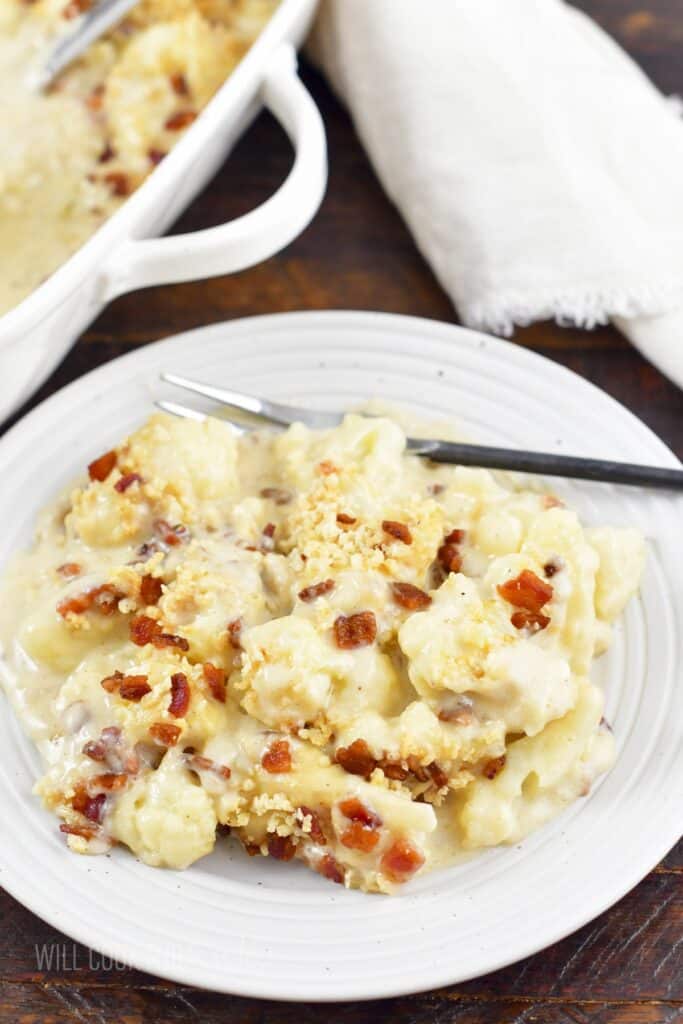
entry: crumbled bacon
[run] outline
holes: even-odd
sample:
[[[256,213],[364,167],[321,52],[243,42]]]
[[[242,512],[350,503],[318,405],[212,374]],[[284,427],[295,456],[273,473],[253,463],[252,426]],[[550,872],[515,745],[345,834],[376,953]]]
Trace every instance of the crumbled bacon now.
[[[85,101],[86,106],[92,111],[95,112],[100,110],[103,104],[103,99],[105,88],[103,84],[97,84],[87,97]]]
[[[306,603],[312,602],[319,597],[329,593],[334,589],[335,585],[334,580],[329,579],[310,585],[301,590],[298,595],[299,599]]]
[[[107,142],[104,148],[101,152],[98,158],[98,163],[102,164],[110,162],[115,156],[115,152],[111,145]]]
[[[61,833],[77,836],[89,841],[93,839],[97,835],[98,829],[95,827],[70,825],[63,823],[59,827]]]
[[[482,773],[487,779],[492,780],[501,772],[505,765],[506,761],[506,755],[504,754],[486,761],[482,768]]]
[[[123,595],[110,584],[104,584],[78,595],[65,598],[57,604],[57,611],[63,617],[72,614],[82,614],[89,610],[93,609],[106,616],[112,615],[116,611],[118,602]]]
[[[168,710],[171,715],[177,718],[184,717],[187,713],[190,702],[190,689],[187,677],[184,673],[180,672],[171,675],[171,698]]]
[[[287,740],[275,740],[263,754],[261,760],[262,767],[268,772],[274,774],[291,772],[292,760],[290,747]]]
[[[356,739],[347,747],[338,748],[335,755],[336,762],[348,773],[369,778],[377,763],[366,741],[362,739]]]
[[[271,835],[268,840],[268,853],[277,860],[284,861],[289,861],[294,857],[296,850],[296,845],[291,837],[284,837],[277,835]]]
[[[106,800],[106,795],[102,793],[95,796],[91,796],[84,785],[80,785],[76,790],[75,794],[71,802],[71,806],[77,813],[81,814],[89,820],[99,824],[101,821]]]
[[[427,766],[427,771],[428,771],[432,781],[437,789],[441,789],[447,786],[449,780],[448,776],[436,762],[433,762]]]
[[[124,678],[124,674],[117,669],[113,674],[102,679],[100,684],[107,692],[111,693],[118,690],[121,682]]]
[[[189,126],[198,116],[196,112],[191,110],[181,110],[172,115],[166,120],[165,125],[166,130],[171,131],[179,131]]]
[[[153,524],[153,528],[164,544],[172,547],[188,541],[190,537],[187,527],[182,524],[171,525],[165,519],[156,519]]]
[[[353,822],[340,834],[340,842],[348,848],[356,850],[365,853],[371,852],[378,844],[380,837],[379,832],[364,826],[359,822]]]
[[[517,608],[521,608],[533,613],[539,612],[542,607],[553,597],[553,587],[541,579],[533,571],[525,569],[516,577],[498,585],[497,590],[504,599]]]
[[[305,805],[301,805],[298,809],[298,815],[301,819],[310,818],[310,831],[307,833],[313,840],[321,845],[326,845],[327,840],[322,827],[319,815],[309,807]]]
[[[167,155],[167,152],[153,147],[148,150],[147,155],[149,160],[154,166],[158,166]]]
[[[562,562],[558,559],[552,559],[545,563],[543,567],[544,574],[547,578],[551,578],[562,569]]]
[[[410,583],[402,582],[392,582],[391,587],[392,599],[400,606],[412,611],[426,609],[432,602],[432,598],[424,591]]]
[[[138,558],[146,560],[162,550],[158,542],[154,540],[151,540],[143,543],[138,549],[136,553]]]
[[[341,525],[354,525],[357,521],[356,517],[354,517],[347,513],[339,512],[336,516],[336,522]]]
[[[184,75],[180,72],[175,73],[170,75],[170,82],[172,90],[178,95],[183,96],[187,96],[189,93],[189,89],[187,81]]]
[[[104,762],[106,758],[106,748],[104,743],[100,740],[96,741],[88,741],[84,746],[82,750],[83,754],[98,762]]]
[[[214,699],[222,703],[226,702],[226,679],[224,670],[210,663],[203,664],[203,674],[208,686],[210,692]]]
[[[62,16],[68,20],[74,19],[89,10],[92,5],[92,0],[69,0],[69,2],[62,11]]]
[[[475,716],[471,706],[462,702],[445,706],[440,709],[438,713],[438,717],[440,721],[466,726],[473,724]]]
[[[339,808],[342,814],[351,821],[357,822],[369,828],[379,828],[382,824],[382,818],[365,805],[362,801],[355,797],[351,797],[344,800],[339,803]]]
[[[560,499],[553,495],[545,495],[542,500],[542,503],[545,509],[550,509],[558,507],[564,507],[564,502],[560,500]]]
[[[241,636],[244,624],[242,618],[238,617],[228,623],[227,630],[230,643],[235,650],[241,650]]]
[[[376,638],[377,628],[375,616],[372,611],[365,611],[346,616],[342,615],[338,616],[333,625],[335,641],[338,647],[342,649],[352,649],[372,644]]]
[[[427,490],[428,494],[433,496],[437,496],[445,491],[445,487],[444,483],[436,482],[428,485]]]
[[[114,196],[123,197],[128,196],[131,191],[131,184],[128,175],[120,171],[111,171],[103,174],[103,180],[108,186],[111,192]]]
[[[156,604],[161,596],[162,590],[162,579],[151,575],[146,575],[141,579],[140,588],[140,596],[143,602],[147,605],[152,605]]]
[[[124,493],[135,483],[142,483],[143,479],[139,473],[133,472],[123,475],[114,485],[114,489],[120,493]]]
[[[282,506],[290,503],[293,499],[293,495],[291,491],[278,487],[270,486],[261,489],[260,496],[266,499],[271,500],[278,506]]]
[[[114,468],[116,464],[117,458],[116,452],[112,450],[107,452],[89,464],[88,469],[90,480],[102,482],[107,478]]]
[[[91,777],[88,782],[90,789],[101,789],[107,791],[116,791],[125,787],[128,782],[128,775],[125,773],[118,773],[108,772]]]
[[[149,733],[155,741],[166,747],[171,747],[176,745],[181,734],[181,728],[170,723],[156,722],[151,725],[149,729]]]
[[[384,758],[378,762],[378,766],[387,778],[397,781],[405,781],[410,774],[408,769],[399,761],[394,761]]]
[[[319,874],[337,884],[343,884],[345,876],[344,870],[337,860],[330,854],[325,854],[317,864],[316,869]]]
[[[139,646],[144,646],[149,643],[158,648],[171,647],[176,647],[184,651],[189,650],[189,643],[186,639],[176,635],[163,632],[161,625],[155,620],[145,615],[139,615],[130,620],[130,634],[132,642]]]
[[[524,609],[520,609],[512,614],[510,620],[513,626],[518,629],[527,629],[533,633],[540,632],[548,626],[551,620],[550,617],[540,612],[531,612]]]
[[[72,562],[66,562],[57,567],[56,572],[64,578],[73,578],[79,576],[83,570],[79,563]]]
[[[317,469],[320,474],[324,476],[330,475],[339,472],[339,468],[333,463],[329,460],[323,460],[318,464]]]
[[[254,857],[260,855],[261,851],[260,846],[257,844],[242,840],[242,844],[245,851],[249,857]]]
[[[462,565],[462,556],[459,550],[459,546],[463,541],[465,537],[465,531],[461,529],[454,529],[444,537],[443,543],[439,548],[437,552],[437,560],[446,573],[455,572],[459,572]]]
[[[407,545],[412,544],[413,539],[412,534],[409,528],[406,524],[399,522],[385,519],[382,523],[382,530],[397,540]]]
[[[381,860],[381,869],[392,881],[401,883],[405,881],[423,866],[425,859],[421,851],[414,846],[410,841],[404,838],[398,838],[385,853]]]
[[[121,698],[133,702],[139,702],[141,699],[152,691],[146,675],[136,675],[132,676],[125,676],[118,687],[118,693]]]

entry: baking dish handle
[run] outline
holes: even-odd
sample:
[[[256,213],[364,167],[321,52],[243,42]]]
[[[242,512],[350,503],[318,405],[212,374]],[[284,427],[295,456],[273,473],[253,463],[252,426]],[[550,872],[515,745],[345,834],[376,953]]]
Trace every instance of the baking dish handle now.
[[[290,138],[295,151],[294,163],[286,180],[268,200],[251,212],[225,224],[196,232],[161,238],[129,240],[116,250],[115,256],[104,272],[102,302],[106,303],[123,293],[143,287],[210,277],[240,271],[267,258],[283,248],[303,230],[313,217],[323,197],[327,178],[327,165],[325,131],[318,109],[298,76],[296,50],[289,44],[285,44],[275,52],[274,62],[261,87],[261,100],[280,123]]]

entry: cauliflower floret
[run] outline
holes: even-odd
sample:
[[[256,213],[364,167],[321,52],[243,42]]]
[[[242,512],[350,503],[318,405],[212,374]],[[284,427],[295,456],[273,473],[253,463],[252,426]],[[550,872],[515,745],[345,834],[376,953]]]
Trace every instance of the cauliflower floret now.
[[[595,596],[595,605],[598,616],[609,623],[613,622],[621,613],[632,596],[637,592],[643,572],[645,557],[645,545],[642,535],[636,530],[631,528],[597,527],[586,530],[586,539],[598,553],[599,563],[596,577]]]
[[[180,869],[185,868],[211,851],[214,845],[217,822],[212,800],[170,751],[158,769],[137,779],[116,801],[110,823],[112,835],[127,845],[145,864]]]

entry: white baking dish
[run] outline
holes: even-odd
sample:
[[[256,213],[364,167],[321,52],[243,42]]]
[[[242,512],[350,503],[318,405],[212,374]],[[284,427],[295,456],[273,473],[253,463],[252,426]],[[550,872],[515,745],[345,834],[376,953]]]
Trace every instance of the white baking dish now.
[[[314,215],[324,192],[327,168],[324,130],[318,110],[297,76],[295,46],[303,40],[315,10],[316,0],[284,0],[253,46],[205,110],[146,182],[76,253],[23,302],[0,318],[0,420],[7,416],[43,382],[82,331],[109,301],[122,293],[147,286],[207,277],[238,271],[269,257],[298,235]],[[288,133],[296,153],[290,174],[276,193],[259,208],[229,223],[201,231],[165,238],[158,238],[210,180],[245,127],[263,105],[271,111]]]

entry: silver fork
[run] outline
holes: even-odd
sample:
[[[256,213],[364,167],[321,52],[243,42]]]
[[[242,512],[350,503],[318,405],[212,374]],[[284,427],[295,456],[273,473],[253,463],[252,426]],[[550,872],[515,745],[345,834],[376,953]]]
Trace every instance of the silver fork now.
[[[407,437],[407,450],[435,462],[565,477],[612,483],[683,490],[683,469],[642,465],[614,461],[479,445],[434,439],[423,439]],[[284,427],[300,421],[312,429],[333,428],[341,423],[346,413],[310,410],[277,402],[199,382],[172,373],[161,373],[161,380],[212,400],[228,408],[247,414],[257,420]],[[207,414],[171,401],[159,400],[155,404],[161,409],[176,416],[204,420]],[[230,420],[241,434],[250,428]]]
[[[125,17],[125,16],[140,0],[100,0],[97,4],[79,18],[74,31],[59,41],[48,56],[44,66],[33,78],[32,83],[37,91],[45,90],[66,67],[80,56],[100,37]]]

